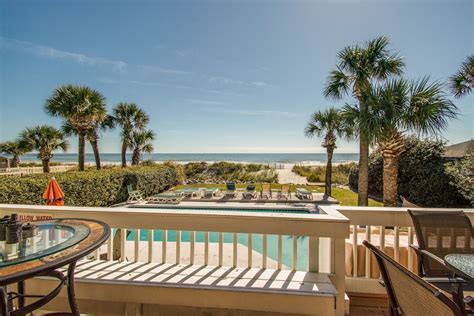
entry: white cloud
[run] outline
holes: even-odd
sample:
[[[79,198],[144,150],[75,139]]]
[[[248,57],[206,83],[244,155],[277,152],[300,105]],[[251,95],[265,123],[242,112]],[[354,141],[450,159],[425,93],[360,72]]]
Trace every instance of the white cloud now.
[[[189,71],[173,69],[164,68],[155,66],[143,65],[137,67],[143,72],[147,74],[160,73],[178,75],[186,75],[193,74],[193,72]]]
[[[228,84],[232,84],[243,85],[244,83],[243,81],[239,80],[232,79],[227,77],[217,76],[210,76],[209,79],[209,81],[215,83]]]
[[[247,116],[254,116],[275,117],[283,117],[290,118],[299,116],[296,113],[292,112],[285,111],[263,110],[253,110],[239,109],[239,107],[235,107],[235,109],[228,109],[212,108],[204,109],[205,111],[212,112],[226,113],[242,115]]]
[[[236,79],[233,79],[228,77],[218,76],[209,76],[208,79],[211,83],[225,84],[242,85],[246,86],[267,87],[274,87],[274,86],[265,82],[261,81],[252,81],[248,82]]]
[[[32,53],[38,56],[45,57],[52,59],[66,60],[89,66],[106,66],[111,67],[117,70],[124,70],[128,65],[126,62],[118,60],[113,60],[100,57],[87,56],[87,55],[75,52],[66,51],[43,45],[38,45],[30,42],[4,38],[5,37],[0,37],[0,47],[3,48],[24,51]]]
[[[119,81],[114,79],[104,78],[98,81],[105,84],[126,84],[124,85],[130,84],[144,86],[159,86],[175,88],[195,90],[208,93],[217,94],[227,95],[242,96],[242,94],[228,91],[215,90],[211,89],[206,89],[195,87],[185,85],[171,84],[167,83],[150,81],[128,80]]]
[[[230,104],[228,102],[216,101],[210,100],[192,99],[186,99],[189,103],[199,105],[212,105],[210,106],[217,105],[215,106],[222,105],[226,105]]]

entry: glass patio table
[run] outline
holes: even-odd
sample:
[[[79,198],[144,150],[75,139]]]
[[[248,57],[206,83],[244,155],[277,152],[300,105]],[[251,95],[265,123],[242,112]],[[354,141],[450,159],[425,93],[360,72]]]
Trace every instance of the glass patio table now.
[[[47,221],[34,222],[38,230],[37,235],[23,240],[14,251],[4,245],[0,250],[0,315],[23,315],[38,309],[49,302],[59,294],[65,284],[67,288],[68,300],[73,315],[79,315],[74,292],[74,272],[77,261],[97,249],[110,235],[110,227],[105,223],[93,220],[81,219],[56,219]],[[57,287],[44,296],[26,295],[25,281],[36,276],[47,276],[59,280]],[[38,298],[30,304],[24,305],[27,297]],[[9,287],[16,282],[17,286],[17,292],[9,291]],[[66,276],[58,269],[68,266]],[[18,301],[14,309],[13,301]]]
[[[444,260],[448,268],[450,268],[454,272],[468,281],[474,280],[474,254],[449,254],[445,256]]]

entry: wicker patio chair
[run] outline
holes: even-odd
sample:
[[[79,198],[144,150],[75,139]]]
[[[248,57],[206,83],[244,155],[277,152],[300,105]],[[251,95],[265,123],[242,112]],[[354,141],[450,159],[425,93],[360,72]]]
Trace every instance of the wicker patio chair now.
[[[462,211],[439,211],[417,210],[407,210],[413,221],[418,242],[418,246],[410,245],[417,253],[418,261],[418,275],[438,287],[452,294],[454,300],[460,306],[464,306],[463,299],[463,290],[474,291],[474,282],[469,282],[455,275],[450,269],[446,267],[443,260],[446,255],[453,254],[474,253],[472,238],[474,238],[474,230],[468,216]]]
[[[461,316],[463,313],[459,307],[449,298],[437,288],[433,286],[411,272],[367,241],[363,241],[363,244],[375,255],[388,296],[389,300],[389,315],[434,315],[438,316],[451,315]]]

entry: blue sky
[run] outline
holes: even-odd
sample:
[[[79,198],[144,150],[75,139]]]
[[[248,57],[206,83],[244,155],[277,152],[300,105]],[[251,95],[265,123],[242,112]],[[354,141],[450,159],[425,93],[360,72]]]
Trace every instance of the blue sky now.
[[[404,57],[407,66],[405,76],[413,79],[430,74],[432,79],[443,80],[456,71],[468,55],[474,52],[474,9],[472,0],[418,1],[248,1],[136,1],[76,0],[10,1],[0,0],[0,142],[14,138],[22,128],[45,123],[60,126],[60,119],[48,117],[43,110],[44,101],[60,84],[73,83],[93,87],[105,95],[109,109],[119,102],[136,102],[151,115],[151,127],[157,134],[155,152],[323,152],[319,140],[305,138],[303,129],[311,113],[332,105],[341,106],[345,101],[336,102],[323,98],[322,91],[326,77],[335,64],[337,51],[347,45],[362,42],[379,35],[390,36],[394,50]],[[473,95],[455,101],[461,112],[459,119],[452,122],[443,136],[452,143],[474,138],[474,99]],[[101,138],[102,152],[119,152],[119,132],[106,132]],[[340,141],[338,152],[357,152],[357,144]],[[72,138],[70,152],[76,151],[77,141]]]

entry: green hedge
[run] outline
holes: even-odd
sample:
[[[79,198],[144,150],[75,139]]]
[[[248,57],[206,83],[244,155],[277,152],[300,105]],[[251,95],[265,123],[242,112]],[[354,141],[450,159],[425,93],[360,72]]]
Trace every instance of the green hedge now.
[[[227,162],[217,162],[209,164],[205,162],[193,162],[181,166],[187,182],[192,183],[210,182],[211,183],[230,181],[243,182],[265,182],[276,183],[278,179],[277,173],[272,169],[267,166],[260,164],[246,164]]]
[[[452,177],[447,174],[443,157],[445,146],[444,142],[436,140],[420,140],[414,137],[407,138],[405,150],[400,157],[399,161],[398,190],[399,195],[404,197],[411,202],[426,207],[464,207],[470,204],[460,193],[458,189],[452,184]],[[369,194],[376,197],[383,197],[383,160],[380,152],[376,151],[371,154],[369,162]],[[349,177],[349,185],[353,190],[357,190],[358,176],[358,169],[355,165],[351,170]]]
[[[326,166],[302,166],[296,165],[291,169],[295,173],[306,178],[308,182],[312,183],[325,182]],[[351,169],[356,163],[344,163],[346,164],[332,165],[332,184],[341,184],[346,185],[348,182],[349,174]]]
[[[119,203],[126,201],[128,196],[126,186],[128,184],[132,184],[134,188],[138,188],[147,196],[161,192],[177,184],[177,173],[174,168],[167,166],[139,166],[141,167],[117,168],[105,169],[100,171],[94,170],[89,170],[82,172],[77,171],[49,174],[38,174],[22,177],[18,176],[12,177],[0,177],[0,203],[27,204],[44,204],[41,196],[50,178],[54,175],[65,194],[65,205],[82,206],[100,206],[104,207]]]

